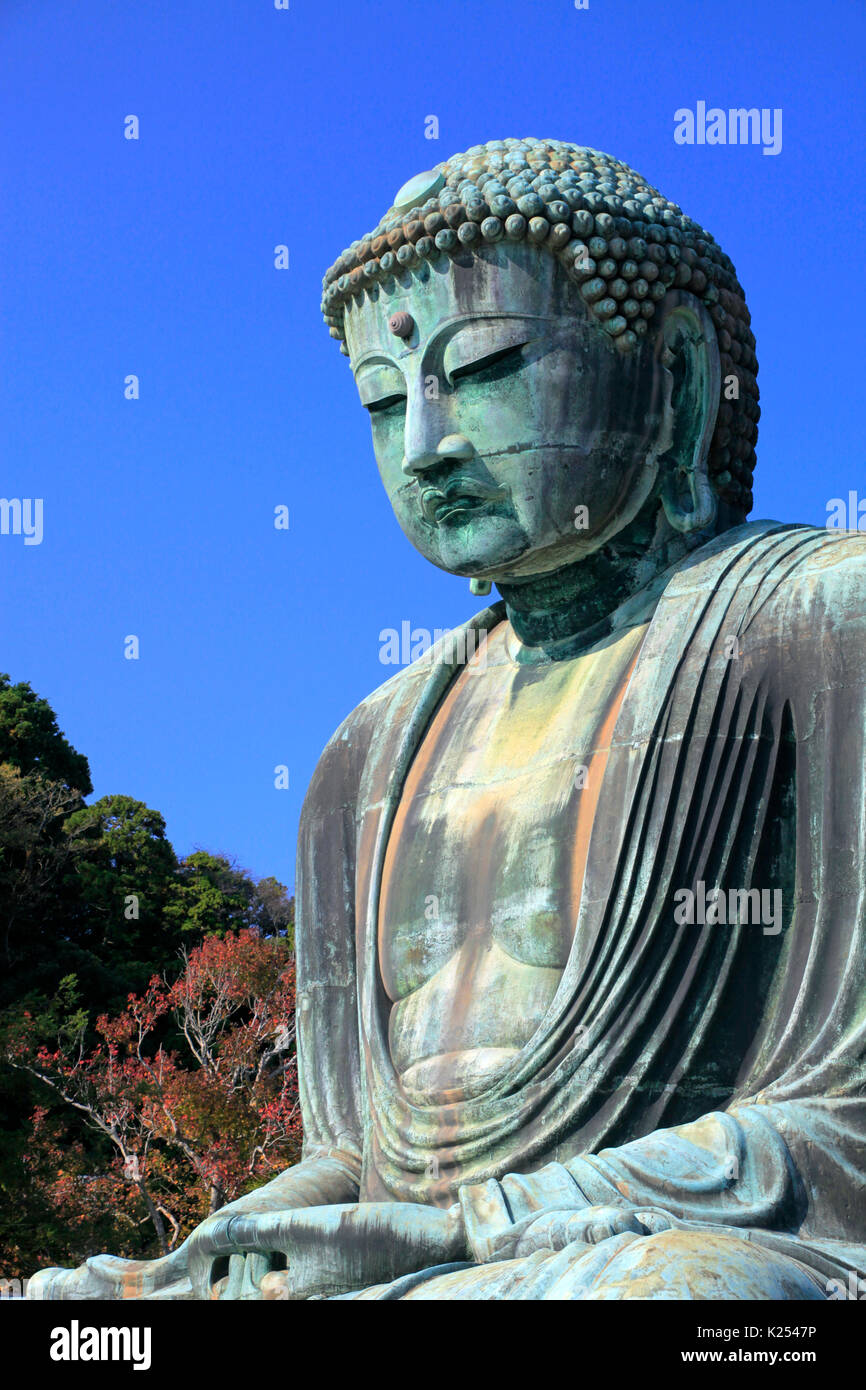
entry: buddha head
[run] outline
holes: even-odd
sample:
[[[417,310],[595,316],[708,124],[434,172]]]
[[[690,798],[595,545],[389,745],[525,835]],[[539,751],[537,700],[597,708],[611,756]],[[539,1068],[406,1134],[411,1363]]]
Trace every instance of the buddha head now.
[[[633,546],[656,547],[664,536],[697,543],[745,519],[752,505],[751,487],[759,413],[754,345],[749,316],[732,263],[709,235],[622,162],[594,150],[554,141],[509,139],[477,146],[408,181],[376,228],[344,252],[324,277],[323,314],[349,359],[362,403],[370,413],[376,461],[398,521],[413,545],[436,566],[486,586],[558,572],[628,535]]]

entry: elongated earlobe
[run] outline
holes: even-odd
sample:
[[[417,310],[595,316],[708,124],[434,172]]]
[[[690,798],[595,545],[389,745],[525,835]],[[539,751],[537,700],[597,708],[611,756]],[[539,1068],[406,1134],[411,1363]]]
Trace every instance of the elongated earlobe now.
[[[715,522],[718,504],[708,473],[709,452],[718,413],[721,376],[719,348],[714,325],[704,305],[688,294],[683,294],[670,304],[664,320],[659,351],[662,368],[669,378],[666,409],[669,446],[658,460],[662,473],[661,500],[669,525],[682,534],[705,530]]]
[[[673,477],[666,478],[663,484],[661,498],[666,517],[673,528],[682,534],[705,529],[714,522],[717,511],[717,500],[707,477],[694,470],[684,470],[691,497],[691,507],[683,507],[679,489]]]

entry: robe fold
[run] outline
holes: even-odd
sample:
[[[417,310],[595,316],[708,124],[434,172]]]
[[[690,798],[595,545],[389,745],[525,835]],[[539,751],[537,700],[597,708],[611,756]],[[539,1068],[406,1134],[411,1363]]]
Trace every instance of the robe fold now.
[[[388,1048],[389,1001],[382,986],[377,945],[383,864],[407,771],[470,643],[448,640],[379,689],[344,722],[322,755],[305,801],[298,852],[297,905],[298,1047],[306,1148],[294,1181],[313,1183],[321,1201],[396,1201],[462,1205],[475,1261],[505,1259],[510,1230],[532,1213],[601,1204],[662,1210],[687,1228],[740,1236],[800,1262],[823,1279],[866,1273],[866,567],[866,536],[758,521],[724,534],[688,557],[672,574],[658,601],[619,710],[591,833],[573,945],[555,997],[532,1037],[483,1093],[451,1104],[414,1104],[404,1094]],[[683,894],[694,904],[716,889],[731,908],[726,921],[683,920]],[[505,615],[498,603],[467,624],[479,642]],[[755,921],[755,888],[775,910]]]

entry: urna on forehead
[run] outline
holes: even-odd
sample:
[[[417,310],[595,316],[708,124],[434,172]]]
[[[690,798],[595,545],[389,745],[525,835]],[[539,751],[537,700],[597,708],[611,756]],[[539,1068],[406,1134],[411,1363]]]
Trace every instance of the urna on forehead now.
[[[346,355],[344,315],[347,303],[383,284],[387,289],[402,271],[454,260],[501,242],[522,243],[554,261],[578,287],[592,322],[626,354],[647,334],[669,290],[686,290],[705,306],[716,329],[722,381],[729,386],[722,400],[709,465],[719,491],[733,506],[749,511],[759,414],[755,344],[743,291],[732,263],[710,234],[626,164],[597,150],[559,141],[527,138],[491,141],[454,156],[406,181],[376,227],[341,254],[323,278],[322,311],[330,332]]]
[[[526,243],[501,242],[497,244],[485,243],[475,252],[424,260],[405,270],[399,266],[392,275],[382,278],[346,300],[342,328],[354,367],[358,354],[378,339],[395,350],[395,339],[404,339],[404,347],[418,348],[447,320],[520,315],[560,322],[567,317],[576,330],[587,324],[590,337],[598,337],[598,344],[615,353],[615,340],[588,325],[587,307],[575,286],[560,272],[552,256],[541,257]]]

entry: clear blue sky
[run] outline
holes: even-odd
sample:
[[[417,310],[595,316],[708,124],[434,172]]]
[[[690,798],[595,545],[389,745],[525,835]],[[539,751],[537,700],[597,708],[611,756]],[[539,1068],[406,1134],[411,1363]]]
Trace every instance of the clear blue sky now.
[[[363,4],[294,0],[286,13],[267,0],[3,0],[0,12],[2,362],[0,366],[0,496],[44,498],[44,543],[0,535],[0,667],[49,698],[70,741],[89,758],[97,795],[123,791],[163,811],[175,849],[226,850],[252,871],[294,881],[294,845],[301,800],[321,748],[347,712],[393,671],[378,662],[382,627],[450,627],[480,607],[465,583],[428,567],[398,532],[375,472],[366,417],[355,397],[348,366],[319,319],[320,276],[344,246],[374,225],[403,181],[452,153],[487,139],[529,135],[573,140],[624,158],[711,231],[736,264],[754,317],[763,404],[754,514],[824,524],[828,498],[866,489],[863,397],[864,240],[862,80],[866,13],[862,0],[759,0],[731,5],[682,0],[595,0],[582,12],[569,0],[370,0]],[[783,108],[783,151],[773,158],[756,147],[677,146],[673,138],[675,109],[707,105]],[[290,507],[290,531],[273,530],[273,507]],[[273,247],[289,244],[290,270],[274,270]],[[140,636],[140,661],[123,659],[123,638]],[[141,400],[124,400],[126,374],[140,376]],[[290,767],[290,790],[273,788],[274,765]],[[140,140],[123,139],[126,115],[140,117]],[[424,139],[425,116],[439,117],[439,142]]]

